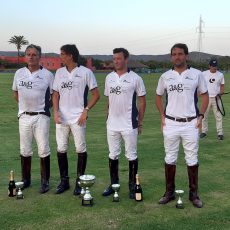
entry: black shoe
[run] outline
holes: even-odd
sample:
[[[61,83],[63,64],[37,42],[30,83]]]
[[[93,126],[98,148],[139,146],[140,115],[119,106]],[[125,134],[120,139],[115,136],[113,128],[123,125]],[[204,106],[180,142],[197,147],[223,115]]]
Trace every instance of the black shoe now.
[[[23,190],[29,187],[30,187],[31,183],[31,181],[29,180],[21,180],[25,183],[24,184],[21,190]]]
[[[63,181],[63,179],[57,187],[56,190],[56,194],[60,194],[69,189],[70,188],[69,183],[69,181]]]
[[[113,190],[111,185],[109,185],[104,191],[102,194],[104,196],[108,196],[114,193],[114,190]]]
[[[135,197],[135,185],[133,183],[129,183],[129,197],[130,199],[134,199]]]
[[[217,139],[218,137],[218,140],[224,140],[224,136],[222,135],[218,135]]]
[[[201,133],[200,136],[200,138],[203,138],[207,136],[207,134],[205,133]]]
[[[45,193],[49,191],[49,183],[44,183],[41,185],[40,192],[41,194]]]
[[[80,181],[76,180],[76,183],[75,188],[73,194],[73,195],[77,196],[81,194],[81,187],[80,187],[78,182]]]

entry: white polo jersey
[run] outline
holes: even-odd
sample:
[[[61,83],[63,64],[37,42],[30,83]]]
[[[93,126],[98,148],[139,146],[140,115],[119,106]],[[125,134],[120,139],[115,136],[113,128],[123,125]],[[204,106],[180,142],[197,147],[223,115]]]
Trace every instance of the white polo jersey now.
[[[46,69],[42,67],[38,70],[32,73],[30,71],[26,66],[16,71],[13,83],[12,90],[18,92],[18,108],[19,106],[18,116],[24,112],[45,112],[47,116],[50,116],[50,94],[52,94],[52,87],[54,79],[54,75]]]
[[[104,95],[108,97],[109,101],[109,112],[107,122],[107,129],[114,131],[122,131],[129,130],[137,128],[138,124],[138,112],[136,104],[136,96],[144,96],[146,93],[145,87],[142,78],[138,75],[132,71],[129,71],[124,74],[120,76],[115,72],[110,73],[106,76],[105,85]]]
[[[163,95],[166,91],[166,103],[165,114],[177,118],[185,118],[189,117],[198,116],[199,112],[197,105],[198,97],[197,93],[198,91],[202,94],[207,92],[207,88],[206,83],[202,75],[201,71],[190,67],[180,74],[176,71],[172,69],[162,74],[158,82],[158,85],[156,91],[156,95]]]
[[[77,122],[81,115],[84,109],[87,105],[88,90],[91,90],[97,87],[96,78],[91,70],[83,66],[78,66],[71,71],[71,74],[65,66],[57,70],[53,86],[53,90],[59,93],[60,97],[59,102],[59,110],[61,118],[63,124],[72,124]]]
[[[204,78],[205,78],[208,89],[209,97],[214,97],[218,94],[220,93],[220,86],[225,83],[224,76],[222,72],[216,71],[215,73],[211,73],[210,70],[206,70],[208,71],[204,71],[203,74]]]

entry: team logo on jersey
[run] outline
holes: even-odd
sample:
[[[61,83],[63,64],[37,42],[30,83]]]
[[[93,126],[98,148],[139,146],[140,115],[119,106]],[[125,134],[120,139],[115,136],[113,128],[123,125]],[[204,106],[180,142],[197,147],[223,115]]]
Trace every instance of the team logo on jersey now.
[[[37,74],[36,78],[40,79],[44,79],[38,75]]]
[[[19,86],[26,87],[28,89],[32,89],[32,84],[34,84],[30,81],[26,82],[24,81],[20,81],[19,84]]]
[[[169,85],[169,91],[177,91],[179,93],[183,92],[183,84],[179,83],[181,84],[173,85]]]
[[[63,82],[61,83],[61,87],[62,89],[66,89],[71,90],[73,87],[73,81],[69,81],[67,82]]]
[[[124,78],[123,82],[127,83],[131,83],[125,79]]]
[[[185,79],[192,80],[193,80],[191,77],[187,76],[186,75]]]
[[[214,77],[213,79],[209,79],[210,84],[211,83],[214,83],[215,81]]]
[[[110,93],[114,93],[118,95],[121,94],[121,87],[119,86],[115,86],[117,87],[110,87]]]

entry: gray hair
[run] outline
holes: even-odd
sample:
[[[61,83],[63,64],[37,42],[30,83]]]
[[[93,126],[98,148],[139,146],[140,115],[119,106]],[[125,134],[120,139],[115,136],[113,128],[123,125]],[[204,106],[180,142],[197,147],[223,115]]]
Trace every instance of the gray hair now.
[[[27,46],[25,50],[25,55],[26,53],[26,51],[31,48],[33,48],[37,50],[39,54],[39,57],[41,57],[41,47],[33,44],[31,44]]]

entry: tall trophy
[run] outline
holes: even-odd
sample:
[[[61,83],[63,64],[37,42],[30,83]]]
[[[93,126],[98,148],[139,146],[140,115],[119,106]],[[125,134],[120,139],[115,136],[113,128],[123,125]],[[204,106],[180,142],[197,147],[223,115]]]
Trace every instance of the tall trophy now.
[[[84,189],[85,193],[82,199],[82,206],[92,206],[93,204],[93,198],[90,193],[89,188],[90,187],[95,183],[96,177],[93,175],[83,175],[79,177],[80,181],[80,186]]]
[[[21,190],[24,184],[24,182],[20,181],[22,182],[16,182],[15,185],[17,189],[15,190],[17,191],[16,194],[16,198],[19,199],[24,199],[24,194],[23,196],[22,190]]]
[[[112,184],[112,188],[115,192],[113,198],[113,202],[119,202],[120,198],[119,197],[118,192],[120,188],[120,184]]]
[[[184,203],[183,205],[182,199],[184,192],[183,190],[175,190],[175,192],[178,198],[176,205],[176,208],[181,209],[185,208],[184,207]]]

